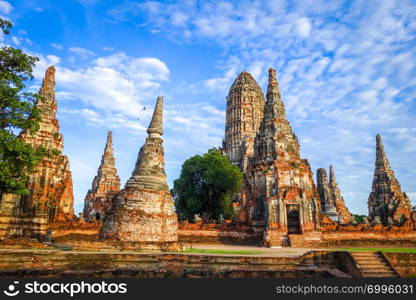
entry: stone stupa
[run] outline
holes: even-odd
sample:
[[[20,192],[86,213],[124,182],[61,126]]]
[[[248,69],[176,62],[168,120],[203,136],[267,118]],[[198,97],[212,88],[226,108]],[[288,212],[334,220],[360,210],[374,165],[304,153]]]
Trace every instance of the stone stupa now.
[[[177,216],[174,210],[174,203],[167,184],[164,163],[164,150],[162,145],[163,141],[161,137],[163,133],[162,125],[163,111],[163,97],[158,97],[153,116],[147,131],[148,135],[145,144],[141,147],[135,167],[131,176],[125,185],[124,189],[115,195],[112,207],[105,216],[100,233],[100,238],[108,241],[112,241],[124,248],[160,250],[176,250],[178,246],[177,226]]]

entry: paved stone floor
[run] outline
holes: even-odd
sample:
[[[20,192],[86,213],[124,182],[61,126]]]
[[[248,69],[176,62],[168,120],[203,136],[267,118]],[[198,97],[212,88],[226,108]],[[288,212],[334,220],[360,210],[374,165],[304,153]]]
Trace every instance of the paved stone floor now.
[[[290,257],[299,256],[304,254],[309,251],[314,250],[319,250],[321,249],[303,248],[293,248],[289,247],[277,248],[271,248],[254,246],[232,245],[222,245],[214,244],[216,245],[198,244],[186,245],[187,248],[204,249],[208,250],[211,249],[219,250],[240,251],[251,251],[262,252],[261,256],[262,255],[268,255],[286,257]],[[235,254],[229,254],[232,255],[237,255]],[[225,254],[220,254],[223,255]]]

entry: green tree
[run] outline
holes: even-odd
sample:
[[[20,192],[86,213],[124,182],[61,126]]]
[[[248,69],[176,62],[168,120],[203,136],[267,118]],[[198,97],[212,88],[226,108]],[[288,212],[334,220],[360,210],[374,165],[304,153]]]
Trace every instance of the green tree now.
[[[214,148],[202,155],[197,155],[186,160],[182,166],[180,178],[174,181],[174,187],[171,192],[175,202],[176,211],[180,217],[193,222],[195,214],[199,214],[204,216],[208,216],[210,220],[215,221],[219,220],[221,213],[225,219],[232,219],[235,214],[231,199],[239,192],[242,184],[242,174],[238,167],[232,165],[226,157],[222,155],[220,150]]]
[[[25,83],[33,78],[33,69],[38,58],[30,56],[24,53],[19,49],[7,46],[0,47],[0,201],[3,194],[6,193],[27,194],[28,175],[34,168],[38,162],[46,153],[45,149],[41,148],[34,149],[32,146],[26,143],[18,137],[19,132],[24,130],[33,134],[39,129],[40,114],[35,105],[36,101],[40,101],[40,95],[27,92]],[[4,34],[8,34],[13,25],[7,20],[0,19],[0,27]]]
[[[352,214],[352,215],[355,219],[358,224],[363,224],[364,222],[364,217],[368,217],[364,215],[362,215]]]

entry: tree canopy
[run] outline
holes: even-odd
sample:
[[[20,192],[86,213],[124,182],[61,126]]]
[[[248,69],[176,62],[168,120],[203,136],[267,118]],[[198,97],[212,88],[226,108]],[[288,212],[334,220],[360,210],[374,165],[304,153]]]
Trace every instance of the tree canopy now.
[[[40,159],[46,154],[45,149],[41,148],[36,149],[19,138],[18,134],[23,130],[27,131],[33,134],[39,129],[40,114],[35,105],[36,102],[41,100],[38,94],[27,92],[26,83],[33,79],[33,69],[38,58],[26,54],[19,49],[7,46],[0,47],[0,201],[2,194],[6,193],[27,194],[28,174],[32,171]],[[6,20],[0,18],[0,28],[5,35],[9,34],[13,24]]]
[[[364,218],[368,216],[364,215],[352,214],[352,216],[355,220],[357,223],[358,224],[363,224],[364,222]]]
[[[232,219],[235,213],[232,204],[232,199],[240,190],[242,183],[242,174],[238,167],[232,165],[226,157],[222,155],[220,150],[214,148],[202,155],[196,155],[186,160],[182,166],[180,178],[174,181],[174,187],[171,191],[175,201],[176,210],[180,218],[193,222],[195,214],[207,217],[212,221],[219,221],[221,213],[225,219]]]

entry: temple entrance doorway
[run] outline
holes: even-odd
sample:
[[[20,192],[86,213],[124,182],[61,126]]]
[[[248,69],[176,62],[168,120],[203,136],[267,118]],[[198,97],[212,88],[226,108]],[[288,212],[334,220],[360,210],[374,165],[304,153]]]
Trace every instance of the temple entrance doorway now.
[[[301,232],[300,227],[299,208],[297,205],[288,205],[287,208],[287,218],[288,234],[300,234]]]

